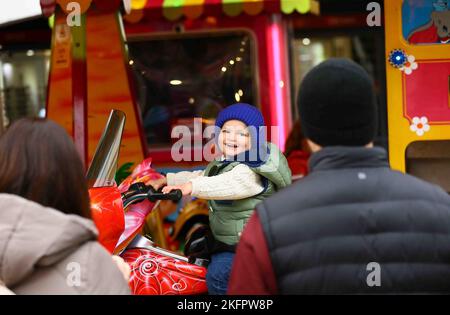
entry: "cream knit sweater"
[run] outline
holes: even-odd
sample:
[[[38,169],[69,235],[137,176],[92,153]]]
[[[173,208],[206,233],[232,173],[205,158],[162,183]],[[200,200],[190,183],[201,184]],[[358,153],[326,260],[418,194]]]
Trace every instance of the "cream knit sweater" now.
[[[185,171],[176,173],[167,173],[167,185],[181,185],[191,181],[192,185],[192,191],[191,195],[202,199],[217,200],[233,200],[244,199],[261,193],[264,189],[260,176],[253,171],[246,164],[239,164],[230,171],[214,176],[204,176],[204,171],[197,171],[189,172]]]

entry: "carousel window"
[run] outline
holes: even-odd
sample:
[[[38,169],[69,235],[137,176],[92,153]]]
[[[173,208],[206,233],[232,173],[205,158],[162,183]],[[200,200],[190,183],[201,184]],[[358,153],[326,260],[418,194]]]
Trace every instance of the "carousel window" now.
[[[0,67],[1,71],[0,78],[0,114],[2,126],[3,127],[20,118],[25,117],[45,117],[45,101],[49,68],[50,50],[36,50],[30,49],[25,51],[8,51],[0,54]]]
[[[450,44],[450,0],[404,0],[402,10],[402,17],[403,37],[411,44]]]
[[[445,190],[450,193],[450,141],[446,140],[442,140],[438,141],[420,141],[411,143],[406,150],[406,171],[410,174],[430,182],[441,186]]]
[[[291,103],[293,104],[292,111],[296,119],[298,119],[298,110],[295,98],[298,92],[298,88],[306,75],[313,67],[330,58],[348,58],[353,60],[365,68],[369,74],[374,80],[377,94],[379,123],[378,130],[375,140],[376,145],[387,147],[387,139],[385,89],[382,88],[385,84],[384,43],[384,31],[380,28],[370,28],[370,30],[350,29],[338,29],[331,31],[325,31],[318,29],[303,29],[296,31],[291,43],[291,62],[292,66],[291,75],[293,84],[293,88],[291,93],[294,97]]]
[[[219,111],[223,108],[237,102],[243,102],[256,105],[257,101],[255,88],[256,82],[254,59],[254,45],[249,35],[244,32],[235,32],[210,35],[185,35],[147,39],[135,38],[129,39],[130,64],[133,70],[135,81],[136,99],[141,109],[142,119],[148,143],[150,148],[161,147],[167,147],[171,142],[171,129],[178,125],[192,125],[194,117],[202,118],[203,123],[212,124]]]

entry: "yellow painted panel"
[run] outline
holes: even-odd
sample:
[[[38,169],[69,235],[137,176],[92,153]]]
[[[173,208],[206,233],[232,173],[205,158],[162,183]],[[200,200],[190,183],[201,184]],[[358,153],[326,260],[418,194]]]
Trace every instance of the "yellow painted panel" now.
[[[430,131],[423,136],[419,137],[409,129],[410,123],[403,115],[404,100],[403,83],[402,78],[403,72],[391,66],[387,60],[390,52],[395,49],[402,49],[409,55],[415,56],[416,60],[450,60],[450,45],[437,44],[435,45],[411,45],[403,38],[402,29],[402,0],[393,0],[384,2],[385,10],[386,53],[386,63],[388,106],[388,130],[390,162],[393,168],[405,172],[405,157],[406,149],[411,142],[418,141],[426,141],[450,139],[450,125],[433,125]]]

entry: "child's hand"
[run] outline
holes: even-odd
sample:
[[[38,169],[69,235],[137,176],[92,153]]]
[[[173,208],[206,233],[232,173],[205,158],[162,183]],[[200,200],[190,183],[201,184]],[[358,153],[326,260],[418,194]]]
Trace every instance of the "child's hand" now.
[[[156,190],[157,190],[161,187],[167,184],[167,180],[166,177],[161,177],[161,178],[149,181],[149,184]]]
[[[175,186],[165,186],[162,190],[163,193],[168,193],[173,190],[180,189],[183,195],[183,196],[190,195],[192,192],[192,183],[190,182],[184,183],[186,184]]]
[[[119,256],[113,255],[112,258],[114,262],[121,272],[127,282],[129,281],[131,273],[131,269],[129,265],[125,262],[123,258]]]

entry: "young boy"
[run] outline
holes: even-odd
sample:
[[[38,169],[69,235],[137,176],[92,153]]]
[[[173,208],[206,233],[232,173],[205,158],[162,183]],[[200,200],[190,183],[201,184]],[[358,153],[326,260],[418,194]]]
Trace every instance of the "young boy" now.
[[[234,249],[239,240],[242,230],[259,202],[291,183],[291,172],[284,156],[274,144],[266,142],[264,117],[256,107],[240,103],[229,106],[220,112],[216,120],[216,126],[221,130],[216,137],[216,141],[221,153],[221,158],[210,163],[204,171],[171,173],[167,174],[167,186],[163,188],[163,192],[167,193],[174,189],[180,189],[184,195],[190,195],[203,199],[209,200],[210,214],[209,212],[210,226],[215,242],[223,246],[214,247],[223,249],[212,253],[206,280],[210,294],[225,294],[227,289],[228,281],[234,255]]]

